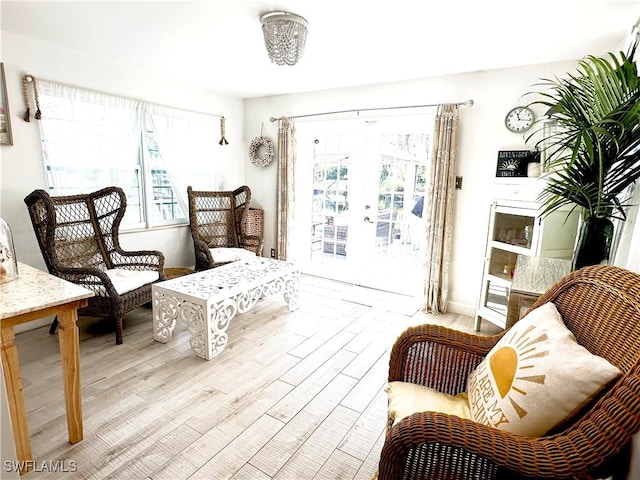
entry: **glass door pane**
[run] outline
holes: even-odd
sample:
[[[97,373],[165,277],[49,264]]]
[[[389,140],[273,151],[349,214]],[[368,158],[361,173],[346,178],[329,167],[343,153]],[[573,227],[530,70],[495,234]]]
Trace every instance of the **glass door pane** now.
[[[368,154],[370,173],[365,195],[376,208],[370,211],[375,213],[375,227],[367,230],[370,237],[365,241],[375,246],[369,252],[369,258],[361,263],[360,284],[384,290],[413,295],[423,291],[424,267],[423,238],[425,234],[425,224],[422,214],[425,191],[427,187],[429,135],[427,131],[428,120],[419,121],[415,118],[407,119],[382,119],[368,124]],[[363,215],[372,217],[367,209],[368,202]]]
[[[332,260],[345,260],[347,255],[349,200],[348,183],[350,164],[348,155],[334,161],[325,157],[317,160],[314,166],[313,202],[312,206],[313,228],[311,247],[312,258],[316,261],[322,262],[328,258]]]
[[[422,209],[427,186],[429,137],[433,126],[429,117],[415,116],[391,119],[302,122],[296,125],[298,133],[298,160],[296,166],[296,222],[298,258],[302,271],[384,291],[414,295],[423,291],[424,266],[423,241],[425,230]]]

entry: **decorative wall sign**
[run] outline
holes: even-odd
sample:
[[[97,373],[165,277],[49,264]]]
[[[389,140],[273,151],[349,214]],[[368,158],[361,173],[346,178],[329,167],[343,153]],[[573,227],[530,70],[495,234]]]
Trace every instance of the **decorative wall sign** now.
[[[540,153],[538,152],[526,150],[511,150],[509,151],[499,151],[497,162],[496,177],[527,177],[527,167],[530,162],[540,162]]]
[[[249,147],[249,156],[251,161],[255,166],[264,167],[270,164],[274,157],[274,145],[272,140],[264,136],[260,136],[253,139]]]

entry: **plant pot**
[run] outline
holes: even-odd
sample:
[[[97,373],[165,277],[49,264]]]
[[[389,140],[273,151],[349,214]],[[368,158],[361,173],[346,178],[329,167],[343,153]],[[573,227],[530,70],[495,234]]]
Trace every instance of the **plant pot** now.
[[[608,218],[589,217],[583,222],[580,229],[578,241],[573,258],[573,270],[577,270],[583,267],[608,262],[613,236],[613,222]]]

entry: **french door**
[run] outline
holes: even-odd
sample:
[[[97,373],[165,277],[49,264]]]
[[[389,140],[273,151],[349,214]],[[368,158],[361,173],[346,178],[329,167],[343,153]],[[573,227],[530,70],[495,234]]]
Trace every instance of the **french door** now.
[[[296,203],[296,252],[302,271],[366,287],[409,295],[416,295],[423,291],[424,271],[424,223],[422,212],[428,172],[428,155],[433,118],[421,115],[403,117],[311,122],[297,122]]]

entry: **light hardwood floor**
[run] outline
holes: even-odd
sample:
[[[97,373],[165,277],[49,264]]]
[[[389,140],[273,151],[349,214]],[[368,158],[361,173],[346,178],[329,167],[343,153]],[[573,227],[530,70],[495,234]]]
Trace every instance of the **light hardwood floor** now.
[[[81,374],[84,428],[84,440],[75,445],[68,444],[57,340],[45,327],[18,334],[16,340],[19,351],[30,430],[37,471],[27,474],[24,479],[223,479],[370,479],[375,470],[384,438],[386,399],[385,392],[389,350],[397,335],[409,325],[433,322],[472,332],[473,318],[449,314],[428,316],[420,312],[410,317],[341,300],[342,284],[304,275],[301,281],[300,310],[289,312],[281,296],[261,299],[251,312],[235,317],[229,329],[230,342],[223,354],[208,362],[195,356],[189,346],[189,333],[179,324],[170,343],[163,344],[153,341],[151,309],[141,308],[125,317],[124,344],[116,345],[112,326],[101,320],[81,317]],[[498,328],[486,324],[482,333],[496,333]],[[72,472],[45,472],[52,465]]]

